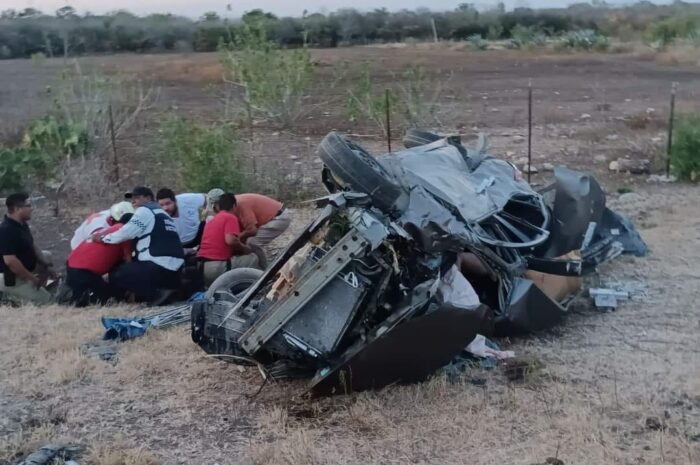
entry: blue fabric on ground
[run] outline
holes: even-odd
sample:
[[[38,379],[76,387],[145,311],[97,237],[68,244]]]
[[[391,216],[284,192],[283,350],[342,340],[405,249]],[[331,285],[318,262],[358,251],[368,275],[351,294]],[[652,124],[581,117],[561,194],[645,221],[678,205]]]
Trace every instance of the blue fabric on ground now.
[[[206,293],[204,292],[195,292],[187,301],[187,303],[190,304],[197,301],[204,300],[206,299]]]
[[[142,336],[147,330],[150,325],[149,321],[143,318],[134,319],[122,318],[112,318],[102,317],[101,319],[102,323],[106,330],[105,334],[103,336],[103,340],[112,340],[117,339],[124,341]]]

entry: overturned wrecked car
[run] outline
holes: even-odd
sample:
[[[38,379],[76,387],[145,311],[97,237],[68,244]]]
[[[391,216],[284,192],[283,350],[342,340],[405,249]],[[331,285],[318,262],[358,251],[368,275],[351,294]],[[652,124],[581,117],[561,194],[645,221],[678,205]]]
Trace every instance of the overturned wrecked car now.
[[[555,171],[555,183],[538,192],[532,189],[514,165],[487,154],[483,137],[474,151],[463,146],[459,138],[411,130],[404,140],[406,149],[376,158],[340,134],[329,133],[318,148],[324,164],[322,180],[330,195],[317,201],[318,215],[266,270],[236,269],[224,274],[210,288],[206,298],[192,307],[192,337],[206,352],[242,363],[256,363],[273,379],[310,378],[311,393],[321,395],[377,388],[391,383],[421,381],[457,356],[478,335],[516,335],[549,328],[563,318],[571,293],[559,286],[548,286],[545,277],[578,277],[622,252],[645,254],[644,244],[628,220],[606,208],[604,193],[593,177],[561,167]]]

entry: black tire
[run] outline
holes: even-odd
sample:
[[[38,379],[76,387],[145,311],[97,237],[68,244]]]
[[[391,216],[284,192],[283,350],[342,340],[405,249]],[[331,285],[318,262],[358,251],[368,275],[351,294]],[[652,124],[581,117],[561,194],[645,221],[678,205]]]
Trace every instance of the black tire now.
[[[246,244],[251,249],[252,253],[256,255],[258,259],[258,268],[261,270],[265,270],[268,264],[266,254],[262,248],[254,244]]]
[[[369,195],[375,207],[386,213],[394,213],[397,209],[397,201],[405,194],[401,187],[393,180],[391,175],[380,165],[374,157],[358,145],[335,132],[330,132],[322,141],[319,147],[320,157],[333,174],[352,190]]]
[[[253,268],[238,268],[226,272],[220,276],[211,284],[206,293],[207,298],[213,297],[215,292],[220,291],[227,291],[234,295],[242,293],[257,281],[262,275],[264,271]]]
[[[443,138],[437,134],[427,131],[420,130],[416,129],[408,129],[403,139],[403,143],[406,148],[412,148],[421,146],[429,144]]]

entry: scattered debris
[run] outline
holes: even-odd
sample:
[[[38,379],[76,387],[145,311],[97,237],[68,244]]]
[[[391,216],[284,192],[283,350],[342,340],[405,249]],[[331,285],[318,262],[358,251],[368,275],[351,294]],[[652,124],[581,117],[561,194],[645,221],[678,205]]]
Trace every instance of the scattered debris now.
[[[647,291],[648,287],[645,283],[641,282],[625,281],[627,282],[612,282],[607,284],[606,288],[590,288],[589,295],[594,298],[595,304],[598,309],[602,311],[613,311],[618,307],[618,302],[622,300],[643,299],[648,297]]]
[[[665,429],[665,426],[661,420],[657,417],[647,417],[645,421],[645,427],[651,430],[658,431]]]
[[[483,358],[493,358],[499,360],[514,358],[516,354],[512,351],[501,351],[496,344],[489,340],[484,336],[478,333],[474,340],[467,346],[466,351],[475,356]]]
[[[616,134],[611,134],[606,137],[606,140],[611,141],[617,141],[619,138],[620,137]]]
[[[82,447],[67,445],[47,444],[29,455],[16,465],[48,465],[53,463],[57,460],[61,461],[61,463],[67,463],[78,457],[82,450]]]
[[[591,115],[586,113],[585,113],[580,116],[580,119],[586,121],[591,119]]]
[[[673,183],[677,182],[677,177],[673,175],[665,176],[667,175],[658,175],[654,174],[648,177],[647,182],[650,183]]]
[[[526,164],[523,165],[522,168],[523,173],[530,174],[534,174],[538,173],[538,170],[536,166],[535,165],[531,165],[526,163]]]
[[[617,308],[618,300],[629,300],[629,292],[617,291],[611,289],[595,288],[591,288],[589,291],[590,296],[594,298],[595,304],[598,309],[602,311],[613,311]]]
[[[649,174],[651,164],[649,159],[637,159],[619,158],[619,159],[610,163],[609,168],[611,171],[622,172],[628,172],[632,174]]]

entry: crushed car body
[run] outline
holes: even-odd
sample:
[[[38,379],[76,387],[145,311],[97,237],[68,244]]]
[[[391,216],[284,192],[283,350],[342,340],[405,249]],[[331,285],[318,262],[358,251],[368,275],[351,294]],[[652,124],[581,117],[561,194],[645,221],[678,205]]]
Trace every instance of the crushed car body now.
[[[319,214],[265,271],[238,269],[226,273],[211,286],[206,299],[195,303],[192,310],[192,338],[208,353],[221,355],[242,363],[257,363],[272,379],[311,378],[309,389],[315,395],[337,394],[382,387],[392,383],[421,381],[456,357],[479,334],[487,336],[518,335],[553,327],[565,316],[568,300],[580,284],[580,276],[621,253],[645,254],[647,248],[628,220],[606,208],[603,190],[591,175],[557,167],[554,184],[537,193],[514,165],[487,154],[483,139],[475,151],[465,148],[457,137],[443,137],[423,131],[409,131],[405,140],[406,149],[375,158],[358,145],[338,133],[329,133],[318,148],[324,164],[322,180],[330,195],[317,201]]]

